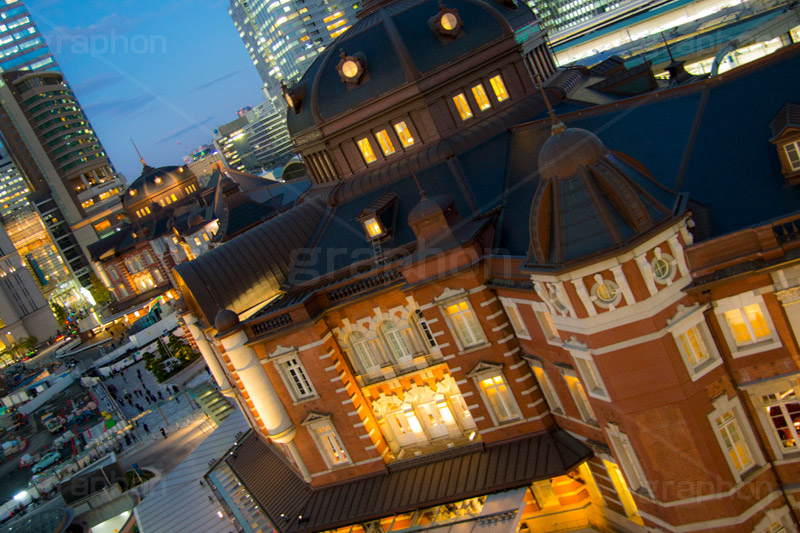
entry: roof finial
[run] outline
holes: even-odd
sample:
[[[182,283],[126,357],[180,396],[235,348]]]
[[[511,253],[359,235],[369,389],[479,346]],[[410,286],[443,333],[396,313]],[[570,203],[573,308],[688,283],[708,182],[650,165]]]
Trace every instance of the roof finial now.
[[[537,72],[533,75],[541,93],[545,104],[548,110],[548,114],[551,120],[551,134],[554,135],[558,134],[566,130],[566,126],[558,118],[544,90],[543,82]]]
[[[409,168],[409,170],[415,183],[418,188],[420,196],[420,200],[424,200],[426,199],[426,195],[416,175],[411,166],[409,161],[407,159],[407,164]]]
[[[139,157],[140,161],[142,164],[145,171],[150,168],[147,164],[143,158],[136,145],[133,139],[132,138],[130,139],[136,152]]]

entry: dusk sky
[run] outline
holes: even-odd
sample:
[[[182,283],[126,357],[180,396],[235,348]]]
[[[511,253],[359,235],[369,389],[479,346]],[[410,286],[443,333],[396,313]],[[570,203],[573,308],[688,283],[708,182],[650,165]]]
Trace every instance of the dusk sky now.
[[[242,107],[263,102],[262,83],[227,12],[229,0],[100,0],[86,1],[64,0],[24,0],[99,136],[117,170],[125,175],[130,184],[141,172],[141,165],[129,140],[133,138],[148,164],[154,167],[180,164],[187,151],[212,140],[213,129],[236,118],[235,112]]]

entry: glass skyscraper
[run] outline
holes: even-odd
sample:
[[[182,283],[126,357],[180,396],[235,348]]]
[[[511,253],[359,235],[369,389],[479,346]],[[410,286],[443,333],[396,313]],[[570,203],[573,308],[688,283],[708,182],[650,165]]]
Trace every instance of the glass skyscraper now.
[[[302,74],[318,54],[322,51],[337,37],[346,31],[355,20],[355,14],[358,4],[339,1],[304,2],[300,0],[230,0],[229,13],[243,41],[264,84],[269,97],[273,99],[280,97],[281,93],[280,83],[285,80],[288,85]]]
[[[0,72],[12,70],[59,70],[58,65],[25,6],[21,0],[1,0],[0,5]]]

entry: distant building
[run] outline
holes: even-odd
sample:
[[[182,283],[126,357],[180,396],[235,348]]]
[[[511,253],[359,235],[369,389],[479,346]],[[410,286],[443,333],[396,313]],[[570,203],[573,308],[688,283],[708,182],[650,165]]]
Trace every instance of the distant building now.
[[[306,2],[299,0],[290,0],[286,2],[275,2],[271,0],[230,0],[229,13],[249,53],[270,97],[274,100],[281,96],[281,81],[290,81],[299,77],[323,49],[352,25],[355,19],[354,14],[358,4],[339,0],[322,2]]]
[[[202,186],[206,186],[214,171],[223,167],[222,159],[219,153],[213,145],[199,152],[193,154],[187,166],[192,173],[196,176]]]
[[[234,120],[221,126],[214,130],[214,144],[218,153],[220,154],[223,164],[228,168],[241,171],[258,168],[258,162],[249,143],[247,141],[244,129],[248,122],[246,117],[241,116]]]
[[[61,70],[27,9],[21,0],[6,0],[0,7],[0,44],[0,72],[15,70],[28,70],[32,71],[47,70]]]
[[[269,99],[249,110],[244,116],[248,122],[243,128],[245,138],[252,149],[254,155],[260,167],[265,168],[271,168],[287,162],[294,154],[293,145],[289,131],[286,125],[285,109],[278,110]]]

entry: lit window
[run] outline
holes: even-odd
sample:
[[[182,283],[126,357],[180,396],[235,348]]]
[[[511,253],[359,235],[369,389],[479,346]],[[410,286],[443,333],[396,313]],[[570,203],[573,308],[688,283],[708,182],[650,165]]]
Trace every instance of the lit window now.
[[[628,435],[622,432],[617,424],[609,423],[606,428],[609,443],[627,480],[629,487],[636,491],[650,493],[650,491],[646,477],[632,446]]]
[[[485,343],[485,338],[479,322],[477,320],[469,303],[465,300],[460,302],[451,304],[446,307],[446,313],[460,343],[463,348],[467,348]]]
[[[394,153],[395,149],[388,134],[386,130],[381,130],[375,134],[379,144],[384,154],[388,156]]]
[[[752,304],[742,308],[724,312],[724,316],[736,342],[739,346],[758,342],[763,339],[770,337],[770,332],[763,315],[761,308],[758,304]]]
[[[776,435],[781,448],[785,452],[790,452],[798,450],[800,423],[800,402],[793,388],[783,392],[765,395],[761,398],[772,427]]]
[[[173,202],[177,201],[177,197],[176,194],[172,193],[170,197]]]
[[[383,339],[389,354],[395,362],[400,362],[409,359],[412,355],[410,350],[400,331],[392,322],[386,321],[381,324],[379,331]]]
[[[482,111],[487,109],[491,107],[491,106],[484,88],[482,84],[478,84],[472,88],[472,92],[479,109]]]
[[[709,354],[700,332],[697,327],[692,327],[685,332],[679,335],[681,346],[689,361],[692,366],[696,367],[703,363],[709,359]]]
[[[628,518],[638,518],[638,509],[633,498],[631,493],[619,468],[615,463],[607,460],[602,460],[605,466],[617,494]]]
[[[382,236],[385,232],[383,227],[379,220],[375,217],[370,217],[363,221],[363,224],[370,239],[371,238],[376,238]]]
[[[472,117],[473,115],[466,98],[464,94],[461,93],[453,97],[453,101],[462,120],[466,120]]]
[[[564,378],[569,388],[582,419],[587,422],[594,424],[596,424],[596,416],[587,397],[583,386],[577,376],[570,373],[570,371],[565,371]]]
[[[329,416],[323,416],[315,419],[309,422],[304,422],[308,427],[313,437],[322,456],[329,468],[350,463],[350,459],[339,436],[332,423]]]
[[[560,400],[550,379],[544,368],[544,364],[540,361],[536,360],[530,360],[529,362],[539,386],[546,400],[551,411],[563,413],[563,409]]]
[[[196,245],[199,246],[201,245],[201,241],[199,237],[195,237],[194,240]]]
[[[405,122],[403,121],[394,124],[394,128],[403,146],[404,147],[408,147],[414,144],[414,139],[411,134]]]
[[[507,91],[501,76],[497,75],[490,79],[490,83],[492,87],[498,102],[501,102],[509,98]]]
[[[485,398],[496,421],[502,423],[520,417],[520,412],[512,393],[505,382],[502,375],[494,375],[496,376],[480,379],[480,386]]]
[[[740,474],[754,465],[752,455],[748,446],[742,435],[742,433],[735,415],[732,410],[724,413],[715,419],[717,430],[724,444],[725,450],[728,454],[729,460],[736,472]]]
[[[111,226],[111,224],[109,220],[105,220],[95,225],[94,226],[94,227],[96,231],[101,231],[107,229]]]
[[[715,311],[721,324],[721,329],[733,356],[738,357],[770,350],[780,346],[780,341],[765,304],[763,297],[751,291],[716,301]]]
[[[374,152],[368,139],[364,138],[365,139],[358,140],[357,143],[364,159],[367,164],[374,163],[377,159]]]
[[[800,141],[797,141],[784,145],[784,149],[788,159],[790,166],[792,170],[800,170]]]

